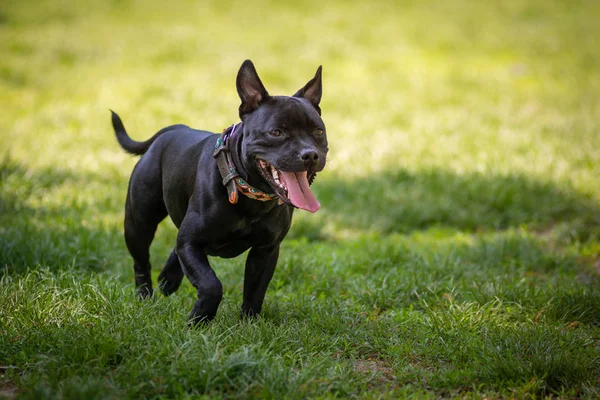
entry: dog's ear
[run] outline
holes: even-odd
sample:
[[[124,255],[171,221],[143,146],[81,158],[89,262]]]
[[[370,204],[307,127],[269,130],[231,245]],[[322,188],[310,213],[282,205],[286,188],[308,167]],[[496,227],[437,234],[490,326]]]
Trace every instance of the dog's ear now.
[[[259,104],[269,98],[269,95],[262,83],[257,73],[253,63],[249,60],[245,60],[239,69],[236,81],[237,90],[241,100],[241,104],[239,108],[239,115],[241,116],[258,108]]]
[[[318,112],[321,116],[321,110],[319,104],[321,100],[322,92],[322,66],[319,66],[314,77],[302,88],[293,96],[298,97],[306,98],[313,106]]]

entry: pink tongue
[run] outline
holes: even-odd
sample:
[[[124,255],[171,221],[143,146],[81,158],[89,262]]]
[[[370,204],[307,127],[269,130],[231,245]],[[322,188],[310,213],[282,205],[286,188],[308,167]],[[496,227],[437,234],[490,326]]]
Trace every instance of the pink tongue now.
[[[288,190],[288,196],[293,205],[297,207],[314,213],[320,208],[320,204],[314,196],[309,187],[306,171],[298,172],[289,172],[279,171],[283,180],[284,184]]]

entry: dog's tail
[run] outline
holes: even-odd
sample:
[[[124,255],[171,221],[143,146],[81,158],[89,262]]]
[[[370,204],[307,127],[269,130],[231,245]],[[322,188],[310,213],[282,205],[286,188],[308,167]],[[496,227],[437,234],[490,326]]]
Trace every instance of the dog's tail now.
[[[158,132],[152,137],[148,140],[143,142],[137,142],[130,138],[120,118],[114,111],[110,110],[112,115],[112,124],[118,141],[122,148],[126,151],[131,154],[137,155],[141,155],[145,153],[154,141],[165,131],[164,129]]]

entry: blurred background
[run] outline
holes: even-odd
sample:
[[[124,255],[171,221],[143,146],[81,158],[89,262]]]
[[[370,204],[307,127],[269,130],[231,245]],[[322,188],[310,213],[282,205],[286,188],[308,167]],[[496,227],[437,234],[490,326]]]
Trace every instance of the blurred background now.
[[[567,398],[599,398],[600,388],[600,185],[600,2],[596,0],[296,1],[0,0],[0,396],[42,398],[114,398],[220,396],[229,398],[416,397],[526,398],[546,395]],[[297,211],[267,295],[263,316],[250,325],[239,320],[244,258],[210,260],[226,291],[215,322],[200,332],[184,329],[196,292],[186,279],[177,294],[142,303],[135,300],[131,262],[122,237],[123,212],[129,175],[138,158],[125,154],[115,139],[108,108],[118,111],[133,139],[145,140],[162,127],[177,123],[218,132],[239,120],[235,76],[244,59],[251,59],[270,94],[294,94],[323,65],[323,113],[330,145],[328,164],[312,186],[322,208],[315,214]],[[154,279],[175,244],[176,230],[168,219],[159,229],[151,250]]]
[[[0,7],[0,72],[3,234],[18,241],[25,225],[43,238],[54,232],[87,226],[91,231],[119,232],[127,180],[136,159],[125,154],[115,142],[107,109],[117,110],[132,136],[141,141],[163,127],[177,122],[217,132],[238,120],[235,75],[244,58],[252,59],[270,94],[292,94],[310,79],[319,65],[324,65],[323,117],[327,125],[331,151],[326,170],[313,187],[324,208],[314,216],[299,212],[291,236],[311,240],[331,240],[436,229],[440,235],[522,228],[583,239],[597,234],[600,160],[598,122],[600,118],[599,28],[600,4],[594,1],[522,1],[482,2],[463,0],[443,1],[239,1],[4,1]],[[79,241],[91,234],[82,232]]]

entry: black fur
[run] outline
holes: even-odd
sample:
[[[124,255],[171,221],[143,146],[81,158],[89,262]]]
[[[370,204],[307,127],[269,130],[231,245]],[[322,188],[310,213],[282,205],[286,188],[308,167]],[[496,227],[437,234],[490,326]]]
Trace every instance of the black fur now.
[[[177,243],[158,278],[160,290],[166,295],[176,292],[185,274],[197,290],[197,300],[190,314],[191,322],[208,321],[215,316],[223,294],[222,285],[209,263],[208,256],[235,257],[250,249],[246,260],[242,314],[250,316],[260,313],[268,285],[274,273],[278,258],[280,245],[291,225],[293,206],[288,204],[278,205],[276,201],[260,202],[241,195],[237,204],[230,204],[213,155],[217,134],[193,129],[183,125],[174,125],[161,130],[146,142],[136,142],[129,137],[119,117],[112,111],[112,123],[119,143],[127,152],[142,156],[132,172],[125,206],[125,241],[134,261],[135,280],[140,296],[147,297],[153,293],[150,271],[149,249],[158,225],[168,214],[178,229]],[[271,193],[274,187],[261,176],[256,158],[266,160],[279,170],[316,172],[323,170],[328,149],[326,134],[315,135],[316,130],[326,131],[320,115],[321,84],[321,66],[313,79],[293,96],[270,96],[261,82],[251,61],[246,60],[239,70],[236,83],[241,102],[239,113],[243,123],[241,130],[229,139],[233,161],[242,178],[258,189]]]

